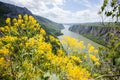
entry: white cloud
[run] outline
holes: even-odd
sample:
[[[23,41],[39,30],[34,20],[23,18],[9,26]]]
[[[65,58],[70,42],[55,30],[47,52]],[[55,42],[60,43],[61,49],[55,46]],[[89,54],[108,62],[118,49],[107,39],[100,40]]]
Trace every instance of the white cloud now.
[[[59,5],[63,5],[64,4],[66,0],[42,0],[40,1],[44,2],[48,4]]]
[[[89,10],[88,8],[88,10],[78,11],[76,14],[76,18],[80,19],[81,22],[85,21],[86,22],[93,22],[100,21],[100,17],[97,13],[97,11],[93,11],[95,12]]]
[[[32,11],[32,13],[45,17],[52,20],[53,21],[60,23],[76,23],[91,22],[98,21],[98,19],[100,19],[98,15],[97,14],[98,10],[95,8],[94,10],[91,8],[98,7],[101,5],[94,5],[89,2],[89,0],[75,0],[79,2],[80,2],[86,6],[90,8],[82,11],[73,12],[66,10],[65,10],[62,8],[59,7],[61,6],[68,0],[4,0],[4,2],[6,2],[14,4],[20,6],[25,7]],[[51,5],[54,7],[50,8],[46,5]]]

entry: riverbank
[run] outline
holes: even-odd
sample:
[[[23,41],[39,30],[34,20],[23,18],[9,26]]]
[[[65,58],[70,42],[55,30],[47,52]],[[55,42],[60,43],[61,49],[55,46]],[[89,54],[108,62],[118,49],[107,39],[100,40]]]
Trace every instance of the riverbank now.
[[[65,28],[60,31],[64,34],[62,35],[57,37],[61,40],[61,37],[63,36],[67,36],[77,39],[79,41],[84,41],[84,43],[87,47],[88,44],[92,44],[93,46],[97,48],[101,46],[103,46],[87,38],[82,35],[75,33],[71,31],[69,31],[69,27],[71,27],[71,25],[63,25]]]

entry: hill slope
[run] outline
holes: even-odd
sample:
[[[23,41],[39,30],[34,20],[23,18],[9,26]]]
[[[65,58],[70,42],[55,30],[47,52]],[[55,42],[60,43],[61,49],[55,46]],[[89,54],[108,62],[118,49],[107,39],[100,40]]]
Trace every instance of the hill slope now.
[[[13,5],[1,2],[0,3],[0,26],[5,25],[5,22],[4,22],[7,17],[13,18],[13,17],[17,18],[17,15],[20,14],[24,15],[25,14],[31,15],[38,20],[39,24],[40,22],[41,24],[45,30],[49,33],[53,34],[54,35],[60,35],[61,33],[60,29],[61,30],[63,27],[64,29],[63,25],[53,22],[47,19],[40,16],[33,15],[31,11],[30,12],[27,8],[23,7],[20,7]]]
[[[51,32],[52,32],[53,36],[54,34],[57,35],[61,35],[62,34],[60,30],[64,28],[62,24],[59,24],[52,21],[43,17],[34,15],[35,17],[43,27],[48,33]],[[57,26],[57,27],[56,28],[56,26]]]
[[[100,23],[87,23],[85,24],[81,24],[73,25],[73,26],[69,28],[69,30],[82,35],[94,41],[95,42],[96,42],[105,46],[110,39],[109,32],[113,30],[114,28],[115,30],[115,24],[114,26],[111,22],[108,26],[106,22],[105,24],[106,25],[104,25]],[[118,35],[120,38],[120,36],[117,30],[116,29],[115,34]]]

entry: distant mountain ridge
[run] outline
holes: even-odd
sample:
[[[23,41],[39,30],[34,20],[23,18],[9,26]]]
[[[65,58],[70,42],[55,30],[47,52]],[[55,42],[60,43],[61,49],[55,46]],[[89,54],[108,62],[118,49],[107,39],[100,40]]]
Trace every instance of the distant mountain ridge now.
[[[61,30],[62,29],[64,29],[64,26],[61,24],[56,23],[50,20],[40,16],[34,15],[35,17],[46,31],[49,33],[50,32],[52,32],[53,36],[54,34],[57,35],[62,35]],[[56,28],[56,26],[57,26],[57,27]]]
[[[109,36],[110,33],[109,32],[114,30],[115,28],[113,24],[114,23],[110,23],[111,26],[107,25],[107,23],[104,23],[104,25],[101,23],[100,23],[96,22],[98,23],[88,23],[84,24],[86,23],[82,24],[78,24],[74,25],[68,29],[71,31],[79,34],[80,34],[94,41],[95,42],[96,42],[105,46],[110,39],[110,34]],[[119,39],[120,37],[120,35],[119,30],[117,30],[114,32],[117,36],[118,34]]]
[[[5,17],[9,17],[14,18],[12,17],[17,17],[18,14],[24,15],[25,14],[32,15],[32,16],[34,15],[30,12],[32,11],[30,11],[26,8],[24,7],[20,7],[10,4],[2,2],[0,2],[0,14],[4,16]]]
[[[43,22],[44,22],[50,25],[55,26],[55,25],[60,27],[57,28],[62,29],[63,29],[63,25],[59,23],[59,24],[52,21],[43,17],[39,16],[36,16],[35,14],[35,18],[40,21]]]
[[[2,2],[0,2],[0,26],[4,25],[5,23],[5,19],[8,17],[13,18],[13,17],[17,18],[18,14],[24,15],[25,14],[31,15],[32,16],[37,19],[40,24],[41,22],[42,27],[49,33],[52,33],[54,35],[60,35],[61,33],[61,29],[63,29],[64,28],[62,24],[59,24],[50,20],[40,16],[35,16],[37,15],[32,14],[32,12],[28,10],[28,9],[24,7],[20,7],[10,4]]]

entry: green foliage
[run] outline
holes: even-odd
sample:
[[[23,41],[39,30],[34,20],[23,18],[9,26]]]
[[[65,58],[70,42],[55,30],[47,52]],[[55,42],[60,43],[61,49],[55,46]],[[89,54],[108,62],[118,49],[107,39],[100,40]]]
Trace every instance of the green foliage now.
[[[48,35],[46,32],[32,16],[28,16],[26,13],[24,16],[20,15],[18,15],[18,18],[10,19],[12,18],[7,18],[6,21],[6,26],[0,27],[0,29],[4,35],[4,36],[0,38],[0,79],[5,80],[77,80],[85,80],[92,79],[92,78],[89,72],[86,68],[82,66],[80,58],[76,56],[69,55],[69,56],[64,52],[62,47],[60,41],[52,35]],[[90,51],[94,51],[94,47],[93,49]]]
[[[101,65],[104,67],[99,69],[103,71],[100,71],[101,74],[106,73],[107,77],[106,75],[107,78],[105,79],[112,80],[116,80],[120,77],[115,75],[116,74],[120,74],[120,69],[119,65],[120,67],[120,61],[119,63],[120,57],[120,36],[119,38],[120,25],[115,26],[115,25],[114,26],[115,28],[111,31],[110,32],[109,37],[110,35],[110,39],[108,43],[109,43],[108,46],[108,48],[101,50],[100,54],[99,54],[102,60]],[[114,20],[116,17],[116,20],[114,24],[120,24],[119,23],[119,20],[118,19],[120,16],[120,1],[118,0],[104,0],[103,6],[101,8],[102,13],[103,13],[107,16],[112,17]],[[108,75],[110,74],[113,74],[113,76]],[[107,8],[109,7],[112,9]],[[116,34],[117,33],[119,34]]]
[[[57,36],[62,35],[61,30],[62,29],[64,28],[62,24],[59,24],[49,20],[43,17],[39,16],[35,16],[35,17],[46,31],[46,32],[55,36]]]
[[[103,38],[97,37],[99,36],[94,36],[90,34],[84,34],[82,35],[93,41],[97,43],[107,47],[107,42],[104,41]]]
[[[22,15],[26,13],[33,16],[33,17],[37,19],[38,22],[39,20],[39,22],[42,26],[47,32],[47,33],[51,33],[51,34],[56,36],[61,35],[62,35],[61,30],[62,29],[64,28],[62,24],[60,24],[53,22],[52,21],[40,16],[33,15],[30,11],[24,8],[15,6],[13,5],[8,4],[1,2],[0,3],[0,26],[4,26],[5,24],[5,22],[4,22],[7,17],[9,17],[13,18],[14,16],[16,19],[18,14],[22,14]]]
[[[83,35],[84,36],[93,41],[107,47],[108,42],[109,38],[109,35],[108,35],[111,30],[113,30],[113,29],[118,27],[119,26],[119,22],[118,24],[116,24],[113,22],[102,22],[104,23],[98,22],[94,22],[96,23],[85,23],[77,25],[76,24],[76,29],[74,26],[70,29],[73,31]],[[115,33],[118,34],[120,33]]]
[[[53,34],[51,35],[57,36],[62,35],[61,31],[62,30],[58,28],[58,25],[57,27],[52,25],[50,25],[44,22],[40,22],[39,20],[39,22],[43,28],[44,29],[45,29],[48,34]]]
[[[103,4],[101,8],[101,12],[105,12],[103,13],[107,16],[113,17],[111,18],[116,18],[116,21],[118,21],[118,17],[120,17],[120,1],[118,0],[104,0]],[[109,8],[108,9],[108,7],[109,7]]]

